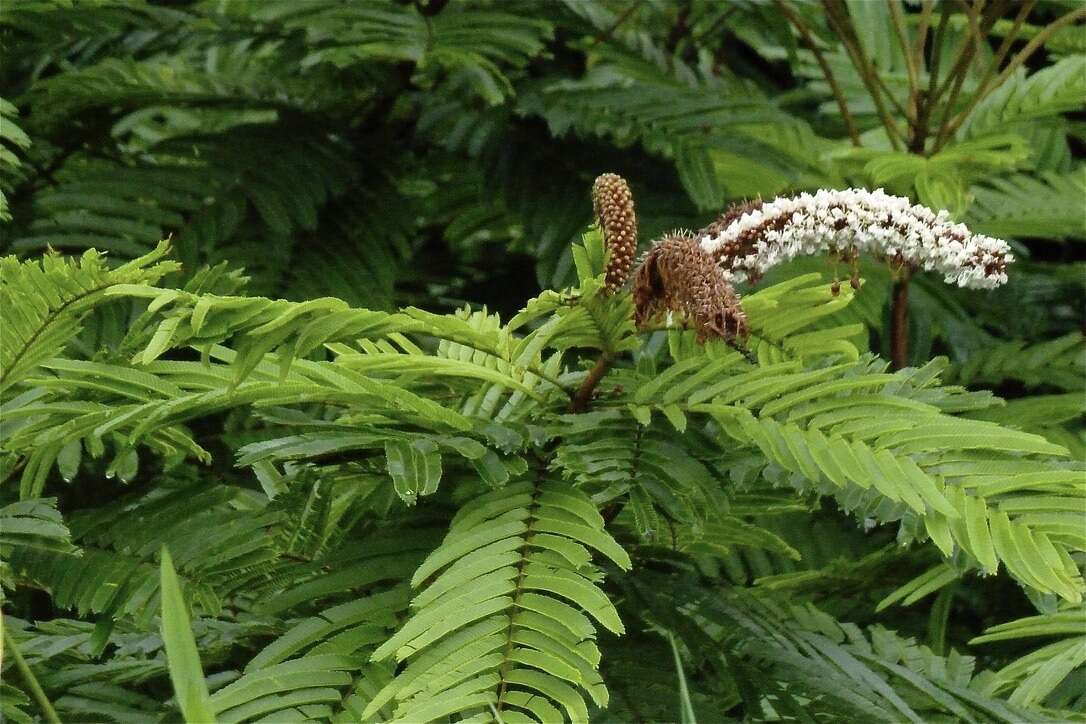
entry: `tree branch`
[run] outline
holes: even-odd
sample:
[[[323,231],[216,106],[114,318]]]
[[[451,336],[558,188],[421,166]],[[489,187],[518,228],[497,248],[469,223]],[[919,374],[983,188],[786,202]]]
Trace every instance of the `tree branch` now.
[[[937,147],[942,147],[969,116],[980,102],[994,90],[1000,87],[1015,70],[1019,67],[1051,37],[1054,33],[1067,24],[1086,17],[1086,7],[1067,13],[1046,27],[1033,38],[1027,44],[1011,61],[995,80],[990,81],[994,70],[1007,54],[1012,40],[1035,2],[1027,2],[1020,12],[1010,32],[999,49],[997,57],[989,68],[967,107],[946,124],[937,141]]]
[[[861,140],[853,118],[848,108],[845,96],[821,50],[819,49],[811,32],[801,20],[783,0],[777,0],[777,5],[786,18],[799,32],[807,46],[813,54],[833,94],[846,127],[853,146],[857,147],[861,146]]]
[[[905,271],[902,277],[895,281],[892,288],[891,309],[891,325],[890,329],[891,343],[891,362],[894,370],[899,370],[907,366],[909,357],[908,343],[909,339],[908,329],[909,323],[908,296],[909,276]]]
[[[880,91],[877,72],[868,61],[858,41],[850,31],[847,13],[833,0],[823,0],[827,18],[832,28],[844,46],[853,64],[857,69],[865,86],[875,105],[879,117],[886,130],[888,139],[894,150],[901,150],[903,139],[899,128],[887,109]]]
[[[570,413],[581,413],[586,411],[589,405],[595,389],[606,373],[610,366],[611,360],[605,352],[598,359],[574,395],[569,407]]]

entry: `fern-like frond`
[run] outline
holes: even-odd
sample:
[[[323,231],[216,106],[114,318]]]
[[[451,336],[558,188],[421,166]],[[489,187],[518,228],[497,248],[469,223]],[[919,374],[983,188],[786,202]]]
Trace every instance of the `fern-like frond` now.
[[[12,221],[7,196],[22,176],[20,156],[30,147],[31,142],[29,137],[14,120],[18,117],[18,109],[5,98],[0,97],[0,222]]]
[[[694,406],[712,414],[730,436],[754,443],[770,461],[782,469],[784,479],[794,486],[813,484],[820,493],[833,495],[846,507],[886,520],[915,519],[948,557],[959,546],[990,572],[1002,561],[1023,584],[1076,601],[1082,599],[1082,577],[1069,554],[1082,549],[1081,537],[1067,538],[1058,521],[1081,514],[1082,492],[1074,483],[1083,474],[1071,465],[1051,463],[1031,456],[1064,456],[1067,451],[1043,438],[980,421],[946,416],[921,402],[869,391],[883,389],[897,378],[868,373],[815,383],[814,378],[789,395],[767,386],[770,397],[746,398],[740,407]],[[750,385],[733,389],[755,394]],[[878,423],[867,417],[878,409]],[[762,408],[756,415],[747,411],[753,406]]]
[[[79,261],[48,254],[39,261],[21,262],[13,257],[0,259],[0,305],[5,309],[5,322],[0,328],[0,393],[7,391],[27,376],[44,360],[58,353],[77,332],[84,314],[115,295],[122,285],[152,283],[179,267],[175,262],[161,261],[169,246],[162,242],[155,251],[117,268],[109,268],[102,254],[90,249]]]
[[[1076,54],[1062,59],[1051,65],[1028,76],[1021,69],[982,100],[962,125],[958,135],[965,137],[975,137],[992,133],[1000,133],[1008,124],[1057,114],[1081,108],[1086,97],[1086,56]]]
[[[811,605],[788,604],[773,598],[738,593],[706,597],[695,613],[728,651],[733,674],[742,681],[740,691],[761,691],[765,696],[745,702],[755,716],[771,714],[805,716],[828,721],[857,718],[896,721],[927,722],[939,717],[951,717],[961,721],[1053,721],[1033,709],[1029,713],[988,694],[983,687],[983,677],[974,676],[974,659],[952,651],[946,656],[938,656],[929,649],[878,625],[863,630],[853,624],[841,623]]]
[[[959,547],[989,572],[1001,561],[1024,585],[1074,601],[1082,600],[1083,581],[1071,554],[1084,549],[1081,537],[1067,538],[1061,522],[1082,513],[1082,491],[1071,482],[1082,474],[1075,466],[1051,460],[1068,454],[1066,449],[1039,436],[1013,430],[985,421],[951,416],[946,413],[991,407],[990,398],[934,385],[940,364],[887,375],[885,366],[868,358],[808,369],[777,351],[774,358],[786,360],[752,369],[719,363],[699,347],[672,348],[679,361],[647,386],[681,393],[661,393],[674,409],[660,408],[670,419],[693,413],[708,413],[730,438],[755,446],[772,464],[766,472],[780,483],[835,496],[844,507],[883,520],[903,520],[910,529],[923,530],[948,557]],[[695,389],[681,382],[685,376],[695,380],[702,371],[715,370]],[[983,463],[1002,466],[1003,479]]]
[[[70,533],[61,514],[56,510],[56,499],[31,499],[13,503],[0,507],[0,545],[9,548],[14,546],[64,552],[75,552],[70,540]]]
[[[1011,237],[1059,240],[1070,239],[1086,239],[1086,221],[1081,213],[1083,199],[1086,195],[1086,166],[1066,173],[1047,172],[1036,176],[1022,174],[992,179],[983,186],[974,186],[971,190],[974,200],[968,211],[969,226],[981,233],[1001,238]]]
[[[286,105],[281,99],[289,94],[280,80],[260,67],[260,63],[245,63],[245,54],[238,49],[220,48],[221,55],[241,60],[222,68],[209,68],[213,62],[201,67],[199,53],[154,59],[107,58],[98,63],[45,79],[36,85],[33,92],[37,103],[47,102],[49,114],[36,120],[43,131],[51,131],[76,115],[100,107],[134,111],[152,99],[162,104],[223,105],[246,109],[272,109]]]
[[[287,254],[289,235],[315,231],[319,212],[329,200],[344,193],[351,175],[341,158],[342,149],[320,137],[300,137],[260,125],[246,125],[217,134],[168,138],[122,165],[82,159],[69,160],[53,183],[32,196],[33,220],[12,235],[11,249],[24,253],[50,247],[68,252],[92,247],[126,257],[142,255],[160,239],[172,234],[179,257],[195,270],[201,262],[218,262],[227,243],[236,244],[231,261],[236,264],[247,263],[271,279],[288,276],[290,271],[278,267],[266,255],[268,239],[260,241],[264,256],[249,250],[243,242],[249,218]],[[271,158],[262,158],[262,151],[270,146],[280,148]]]
[[[803,171],[815,166],[809,149],[793,141],[796,136],[814,140],[812,132],[783,112],[757,89],[738,80],[705,74],[670,57],[652,59],[611,47],[601,50],[601,57],[582,78],[546,80],[529,88],[520,100],[520,111],[543,117],[554,135],[561,136],[573,131],[582,137],[608,137],[621,145],[640,142],[647,151],[672,160],[687,194],[701,210],[722,208],[725,198],[777,190],[800,178]],[[747,160],[757,158],[759,168]],[[758,130],[771,128],[764,137]],[[726,164],[730,173],[721,172]]]
[[[147,624],[159,609],[159,575],[156,559],[164,543],[173,551],[179,573],[191,596],[198,600],[202,609],[214,613],[220,609],[222,599],[250,585],[277,557],[277,549],[263,531],[277,520],[275,513],[260,515],[232,508],[242,492],[227,486],[200,490],[198,485],[127,499],[71,517],[72,539],[80,547],[79,556],[60,551],[17,549],[9,561],[15,575],[51,592],[56,606],[115,617],[127,616]]]
[[[31,724],[35,721],[31,714],[30,699],[22,690],[7,682],[2,682],[0,686],[0,710],[5,720],[21,724]]]
[[[590,501],[575,489],[551,482],[521,482],[475,498],[459,510],[442,545],[415,572],[411,584],[421,590],[412,601],[412,614],[397,633],[373,653],[377,662],[393,656],[407,667],[368,704],[363,718],[395,700],[395,721],[428,720],[463,712],[489,720],[492,709],[502,721],[587,721],[588,713],[582,690],[599,706],[606,706],[607,692],[597,672],[599,658],[592,619],[616,634],[624,630],[612,603],[599,589],[600,573],[591,563],[593,550],[627,570],[630,558],[603,529],[603,520]]]
[[[524,13],[503,12],[470,5],[450,7],[445,11],[427,18],[415,8],[383,0],[360,6],[347,6],[328,0],[320,0],[301,6],[287,0],[276,0],[253,7],[250,3],[234,2],[222,6],[225,13],[284,32],[303,31],[309,44],[302,65],[309,67],[326,64],[343,69],[376,62],[412,62],[423,77],[432,77],[436,69],[464,78],[475,93],[491,104],[499,103],[513,91],[507,72],[524,65],[542,49],[543,42],[553,34],[552,24]]]
[[[667,539],[668,526],[666,521],[672,521],[698,531],[711,521],[719,521],[728,507],[716,478],[704,463],[689,454],[677,430],[667,423],[645,425],[618,410],[562,416],[553,433],[562,440],[553,459],[553,466],[600,505],[626,498],[640,536],[654,540]],[[688,430],[686,434],[694,435],[696,431]]]
[[[1083,673],[1086,666],[1086,610],[1080,605],[992,626],[982,635],[973,639],[970,644],[981,644],[1037,638],[1052,638],[1056,639],[1019,657],[996,672],[984,688],[991,694],[1009,694],[1008,699],[1012,704],[1028,707],[1043,703],[1049,707],[1070,708],[1077,705],[1086,690],[1083,684]]]
[[[208,455],[179,425],[193,418],[242,407],[277,407],[318,403],[333,406],[344,420],[331,431],[327,422],[311,424],[312,430],[254,443],[241,451],[243,464],[310,459],[354,451],[383,450],[400,492],[406,499],[433,492],[440,477],[440,448],[466,459],[490,483],[501,485],[520,468],[502,463],[490,447],[516,444],[521,434],[503,424],[467,416],[428,397],[435,389],[452,390],[458,397],[471,398],[479,378],[513,390],[525,385],[482,364],[421,354],[404,336],[397,337],[405,347],[372,347],[367,355],[352,355],[366,360],[365,373],[337,363],[251,357],[252,370],[238,383],[238,363],[245,357],[223,347],[212,346],[208,355],[223,365],[159,360],[141,367],[57,360],[46,364],[53,376],[36,378],[36,384],[55,390],[56,399],[34,397],[6,410],[8,417],[20,423],[7,432],[4,441],[7,450],[28,456],[23,472],[24,495],[34,497],[55,461],[67,464],[66,452],[73,449],[77,468],[80,442],[97,458],[108,440],[114,446],[118,460],[128,460],[139,443],[169,455],[186,454],[205,460]],[[400,419],[438,434],[436,438],[389,428],[389,422]],[[386,319],[381,314],[360,310],[356,320],[366,327]],[[83,398],[103,392],[114,397],[111,403]],[[259,345],[268,338],[251,337],[251,344]],[[536,386],[540,379],[526,372]],[[531,398],[541,394],[528,388]]]
[[[1086,338],[1080,333],[1072,333],[1056,339],[1032,344],[1024,341],[1011,341],[993,345],[979,352],[959,365],[953,366],[949,371],[948,379],[965,384],[979,384],[996,385],[1009,380],[1019,381],[1030,387],[1052,386],[1069,391],[1080,391],[1086,370]]]

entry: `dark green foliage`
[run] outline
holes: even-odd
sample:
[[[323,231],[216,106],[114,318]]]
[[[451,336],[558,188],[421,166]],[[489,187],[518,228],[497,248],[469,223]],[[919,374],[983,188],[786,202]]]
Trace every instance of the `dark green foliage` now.
[[[1086,715],[1083,261],[1084,219],[1082,10],[1077,3],[754,2],[598,0],[184,0],[28,0],[0,4],[0,308],[0,583],[4,636],[0,715],[5,722],[66,721],[378,722],[1081,721]],[[1009,284],[992,292],[960,291],[921,271],[911,280],[906,365],[890,366],[892,270],[864,259],[853,286],[847,261],[800,259],[739,290],[750,335],[728,344],[660,318],[638,330],[630,290],[605,287],[606,243],[592,222],[591,181],[604,170],[626,176],[636,200],[641,248],[677,227],[701,228],[733,201],[822,188],[883,186],[1013,244]]]

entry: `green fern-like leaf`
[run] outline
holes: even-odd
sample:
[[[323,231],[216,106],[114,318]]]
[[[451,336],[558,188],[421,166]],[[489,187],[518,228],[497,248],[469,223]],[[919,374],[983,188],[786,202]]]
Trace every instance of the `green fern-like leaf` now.
[[[764,691],[769,680],[778,682],[765,700],[748,702],[757,712],[765,706],[787,712],[817,713],[823,718],[859,717],[920,722],[946,715],[964,721],[974,720],[1008,722],[1028,720],[1048,721],[1053,720],[1035,711],[1028,713],[984,692],[982,677],[973,677],[974,661],[954,651],[942,658],[912,640],[879,626],[864,631],[851,624],[839,622],[811,605],[792,605],[767,597],[739,595],[707,599],[697,613],[715,630],[736,659],[754,662],[758,668],[735,667],[741,677],[759,676],[758,687]],[[907,699],[897,692],[908,690]]]
[[[1009,341],[991,346],[950,370],[950,379],[967,384],[999,384],[1008,380],[1018,380],[1030,387],[1052,386],[1069,391],[1079,390],[1086,368],[1086,340],[1081,333],[1072,333],[1053,340],[1032,344],[1022,341]]]
[[[14,120],[18,115],[18,109],[7,100],[0,96],[0,222],[12,221],[7,196],[21,176],[21,162],[20,155],[30,147],[31,142],[29,137]]]
[[[1027,77],[1021,70],[980,102],[967,119],[960,130],[962,137],[975,137],[994,132],[1000,132],[1008,124],[1023,120],[1040,118],[1080,108],[1086,95],[1086,58],[1081,55],[1071,55]]]
[[[1086,624],[1086,610],[1081,605],[992,626],[983,635],[973,639],[970,644],[983,644],[1040,637],[1057,638],[1019,657],[996,672],[985,688],[991,694],[1009,692],[1008,701],[1020,706],[1033,706],[1046,701],[1058,689],[1064,689],[1050,705],[1058,706],[1071,704],[1082,695],[1082,672],[1086,662],[1083,650],[1086,645],[1086,636],[1083,632]]]
[[[970,226],[979,232],[998,237],[1021,237],[1057,240],[1086,238],[1086,224],[1081,213],[1082,198],[1086,195],[1086,166],[1064,174],[1049,172],[1039,176],[1017,175],[993,179],[983,186],[976,186],[971,190],[975,200],[968,213]]]
[[[602,528],[603,521],[590,501],[576,491],[558,484],[522,482],[476,498],[459,511],[442,546],[432,553],[414,574],[412,584],[421,589],[412,602],[413,614],[398,632],[374,652],[375,661],[391,657],[407,662],[406,668],[368,704],[364,717],[395,699],[395,720],[413,721],[471,712],[487,717],[492,706],[502,720],[552,721],[564,717],[572,721],[587,721],[588,713],[580,688],[599,706],[607,705],[607,692],[596,670],[600,659],[594,642],[595,628],[592,619],[616,634],[624,629],[612,604],[598,588],[599,572],[592,566],[590,548],[626,570],[631,565],[627,555]]]
[[[61,515],[56,509],[56,499],[22,500],[0,508],[0,545],[9,546],[17,546],[65,552],[75,552],[70,540],[70,533]]]
[[[86,313],[109,298],[110,292],[125,284],[152,283],[178,267],[176,263],[160,261],[169,247],[163,242],[154,252],[114,269],[108,268],[102,255],[91,249],[78,262],[50,254],[35,262],[21,262],[11,256],[0,260],[0,305],[10,311],[0,333],[0,393],[7,391],[28,375],[43,361],[59,352],[79,328],[81,320]]]

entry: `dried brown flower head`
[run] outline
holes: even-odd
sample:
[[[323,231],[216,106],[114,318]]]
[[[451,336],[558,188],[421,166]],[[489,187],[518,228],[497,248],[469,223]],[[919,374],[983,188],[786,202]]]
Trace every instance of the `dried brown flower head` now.
[[[637,247],[638,227],[632,194],[626,181],[616,174],[608,173],[599,176],[593,184],[592,195],[594,211],[610,256],[606,270],[606,289],[613,293],[624,284],[629,274]]]
[[[712,255],[702,249],[694,235],[682,232],[675,232],[663,237],[645,255],[634,279],[634,294],[636,322],[642,325],[669,312],[681,315],[697,332],[698,340],[704,342],[707,337],[718,337],[729,341],[747,335],[746,318],[738,295],[725,278]]]

